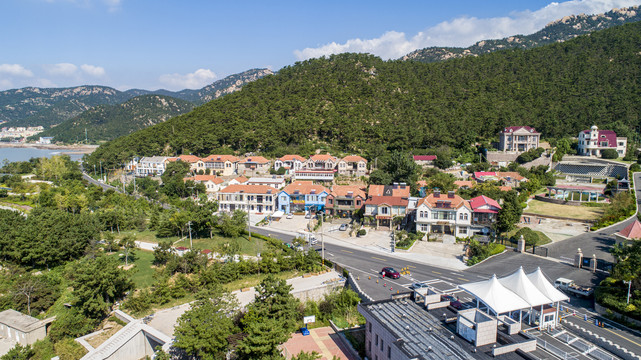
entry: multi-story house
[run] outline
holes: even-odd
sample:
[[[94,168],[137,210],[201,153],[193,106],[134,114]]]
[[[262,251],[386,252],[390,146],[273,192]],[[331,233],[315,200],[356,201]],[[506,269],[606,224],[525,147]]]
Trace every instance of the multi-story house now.
[[[232,185],[247,184],[247,182],[250,180],[246,177],[241,175],[233,179],[229,180],[228,185]]]
[[[371,196],[369,194],[364,204],[365,205],[364,216],[373,217],[376,223],[376,230],[380,227],[385,227],[392,229],[394,222],[394,218],[398,217],[402,217],[404,218],[407,212],[408,201],[408,197],[388,196]]]
[[[360,156],[346,156],[338,161],[337,166],[337,170],[339,175],[346,176],[363,176],[367,174],[367,160]]]
[[[620,157],[625,156],[627,147],[627,137],[618,137],[614,131],[610,130],[599,130],[595,124],[590,130],[585,130],[579,133],[577,151],[579,155],[592,156],[601,156],[603,150],[610,149],[616,150]]]
[[[276,189],[280,189],[284,187],[286,183],[284,176],[276,176],[274,175],[269,177],[254,177],[250,178],[245,182],[249,185],[265,185],[270,186]]]
[[[357,211],[363,207],[366,196],[365,192],[357,186],[345,185],[334,185],[331,189],[331,193],[327,196],[325,209],[327,214],[343,217],[352,217],[355,211]]]
[[[294,171],[293,176],[294,180],[301,181],[326,181],[331,182],[334,180],[335,170],[310,170],[302,169]]]
[[[483,195],[476,197],[469,200],[470,207],[472,211],[472,217],[471,228],[472,232],[479,231],[487,233],[490,227],[496,222],[498,213],[501,208],[497,201],[486,196]]]
[[[533,128],[528,126],[510,126],[512,127],[507,127],[500,133],[499,146],[499,150],[506,152],[506,151],[513,152],[525,152],[529,150],[539,148],[540,133]]]
[[[221,185],[225,182],[220,178],[215,175],[196,175],[192,177],[187,177],[182,180],[186,181],[191,180],[195,183],[200,183],[204,185],[208,194],[212,194],[217,192],[221,189]]]
[[[327,154],[317,154],[311,156],[305,163],[305,170],[334,170],[338,162],[337,158],[331,155]]]
[[[220,211],[228,212],[232,212],[236,210],[242,210],[251,213],[270,213],[276,211],[276,204],[277,190],[269,186],[261,185],[230,185],[219,191],[217,195]]]
[[[434,160],[436,160],[438,156],[434,155],[414,155],[413,158],[414,162],[418,165],[422,167],[429,167],[433,165]]]
[[[427,233],[445,234],[460,237],[466,237],[470,235],[470,227],[472,223],[472,209],[468,201],[457,195],[452,191],[445,194],[436,191],[419,200],[417,204],[415,221],[416,225],[416,231]]]
[[[274,161],[274,170],[278,171],[282,167],[290,171],[294,171],[302,169],[305,165],[306,160],[304,157],[297,155],[286,155]]]
[[[181,155],[177,157],[170,157],[166,159],[167,165],[169,162],[180,161],[190,164],[190,171],[194,172],[198,170],[198,161],[202,159],[194,155]]]
[[[159,176],[163,174],[166,168],[165,166],[167,157],[157,156],[153,157],[144,157],[140,159],[136,168],[136,176]]]
[[[329,194],[328,189],[321,185],[316,185],[311,181],[294,181],[278,193],[278,209],[286,213],[301,212],[323,212],[325,208],[326,199]]]
[[[223,176],[229,176],[237,173],[239,159],[232,155],[210,155],[207,157],[202,159],[197,162],[197,167],[199,171],[201,170],[205,171],[205,170],[209,169],[211,173]]]
[[[368,196],[386,196],[401,197],[408,198],[410,195],[410,187],[405,183],[394,183],[391,185],[370,185],[368,191]]]
[[[270,166],[270,161],[262,156],[253,156],[245,158],[238,163],[238,174],[248,175],[265,174],[269,172]]]

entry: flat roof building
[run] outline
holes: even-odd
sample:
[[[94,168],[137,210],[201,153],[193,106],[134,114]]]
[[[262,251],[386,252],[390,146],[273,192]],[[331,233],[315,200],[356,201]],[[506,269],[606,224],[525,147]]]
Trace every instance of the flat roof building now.
[[[9,340],[14,341],[22,345],[30,345],[45,338],[46,334],[46,326],[53,321],[56,317],[43,320],[38,319],[21,313],[12,309],[11,309],[0,312],[0,336]]]

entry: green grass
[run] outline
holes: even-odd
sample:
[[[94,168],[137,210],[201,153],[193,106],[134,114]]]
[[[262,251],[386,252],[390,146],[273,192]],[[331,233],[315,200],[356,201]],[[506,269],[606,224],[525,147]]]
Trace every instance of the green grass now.
[[[544,233],[540,231],[533,230],[533,232],[537,234],[539,238],[540,239],[536,242],[535,246],[539,246],[547,244],[552,242],[552,240]],[[508,238],[512,237],[517,233],[520,228],[516,228],[506,233],[506,234]]]
[[[258,252],[259,254],[269,247],[264,240],[253,237],[250,242],[247,237],[241,237],[243,236],[231,240],[235,240],[240,245],[239,254],[245,255],[256,256]],[[201,238],[192,240],[194,248],[201,250],[208,249],[215,252],[225,244],[230,242],[230,238],[223,237],[215,234],[212,238]],[[190,247],[190,240],[187,238],[175,244],[177,246]]]
[[[604,211],[603,207],[565,205],[549,203],[537,200],[532,200],[528,202],[528,208],[524,212],[540,215],[544,215],[559,216],[581,220],[595,220],[601,217]]]
[[[131,256],[128,262],[136,265],[130,270],[133,272],[132,279],[134,282],[137,289],[143,289],[152,285],[155,280],[153,277],[155,271],[152,267],[154,258],[153,252],[136,249],[135,252],[135,258],[132,260]],[[125,263],[125,259],[124,255],[120,258],[119,254],[124,254],[124,250],[120,250],[108,256],[117,257],[124,266]]]
[[[180,239],[178,236],[174,236],[165,238],[160,238],[156,237],[155,231],[148,230],[140,231],[129,230],[127,231],[121,231],[119,235],[116,231],[114,234],[116,239],[121,239],[127,235],[135,235],[137,241],[152,243],[159,243],[165,241],[169,241],[173,243]]]

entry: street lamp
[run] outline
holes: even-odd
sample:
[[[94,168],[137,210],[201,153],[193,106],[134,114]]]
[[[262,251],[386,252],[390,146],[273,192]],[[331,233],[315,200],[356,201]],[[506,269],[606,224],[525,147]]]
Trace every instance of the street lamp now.
[[[623,282],[627,284],[628,284],[628,288],[626,304],[629,305],[630,294],[631,290],[631,280],[624,280]]]

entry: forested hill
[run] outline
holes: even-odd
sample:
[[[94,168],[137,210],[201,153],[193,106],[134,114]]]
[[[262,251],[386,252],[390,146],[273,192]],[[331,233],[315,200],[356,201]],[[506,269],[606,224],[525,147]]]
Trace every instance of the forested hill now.
[[[85,140],[85,130],[89,142],[94,143],[99,141],[110,140],[123,136],[152,125],[163,122],[172,117],[188,112],[194,108],[194,103],[183,100],[161,95],[143,95],[131,99],[122,104],[112,105],[101,105],[84,112],[80,115],[36,135],[36,137],[45,136],[52,136],[55,142],[75,142]]]
[[[576,136],[577,132],[594,124],[604,129],[612,129],[624,136],[638,124],[641,111],[641,23],[633,23],[597,32],[568,41],[527,50],[500,51],[485,55],[429,64],[396,60],[387,62],[370,55],[343,54],[321,59],[308,60],[282,69],[276,74],[246,85],[241,91],[210,102],[189,113],[102,145],[89,158],[89,162],[118,163],[134,155],[153,155],[183,153],[202,155],[225,151],[260,151],[275,155],[318,147],[362,154],[371,158],[388,149],[432,148],[442,145],[466,147],[479,138],[495,137],[502,128],[509,125],[530,125],[543,132],[544,137]]]
[[[455,47],[432,47],[416,50],[403,57],[403,60],[413,60],[425,62],[433,62],[468,56],[477,56],[495,51],[515,48],[526,49],[568,40],[578,36],[620,25],[641,20],[641,13],[638,5],[628,8],[614,9],[603,14],[593,15],[584,14],[567,16],[551,23],[541,30],[529,35],[515,35],[501,39],[483,40],[467,48]]]
[[[154,94],[169,96],[189,101],[199,105],[223,95],[237,91],[247,83],[273,73],[268,69],[252,69],[241,73],[231,75],[215,82],[199,90],[184,90],[176,92],[165,90],[152,91],[139,89],[120,91],[106,86],[82,86],[66,88],[26,88],[0,91],[0,121],[8,121],[2,126],[34,126],[41,125],[47,127],[58,124],[77,116],[95,106],[120,104],[136,96]]]

